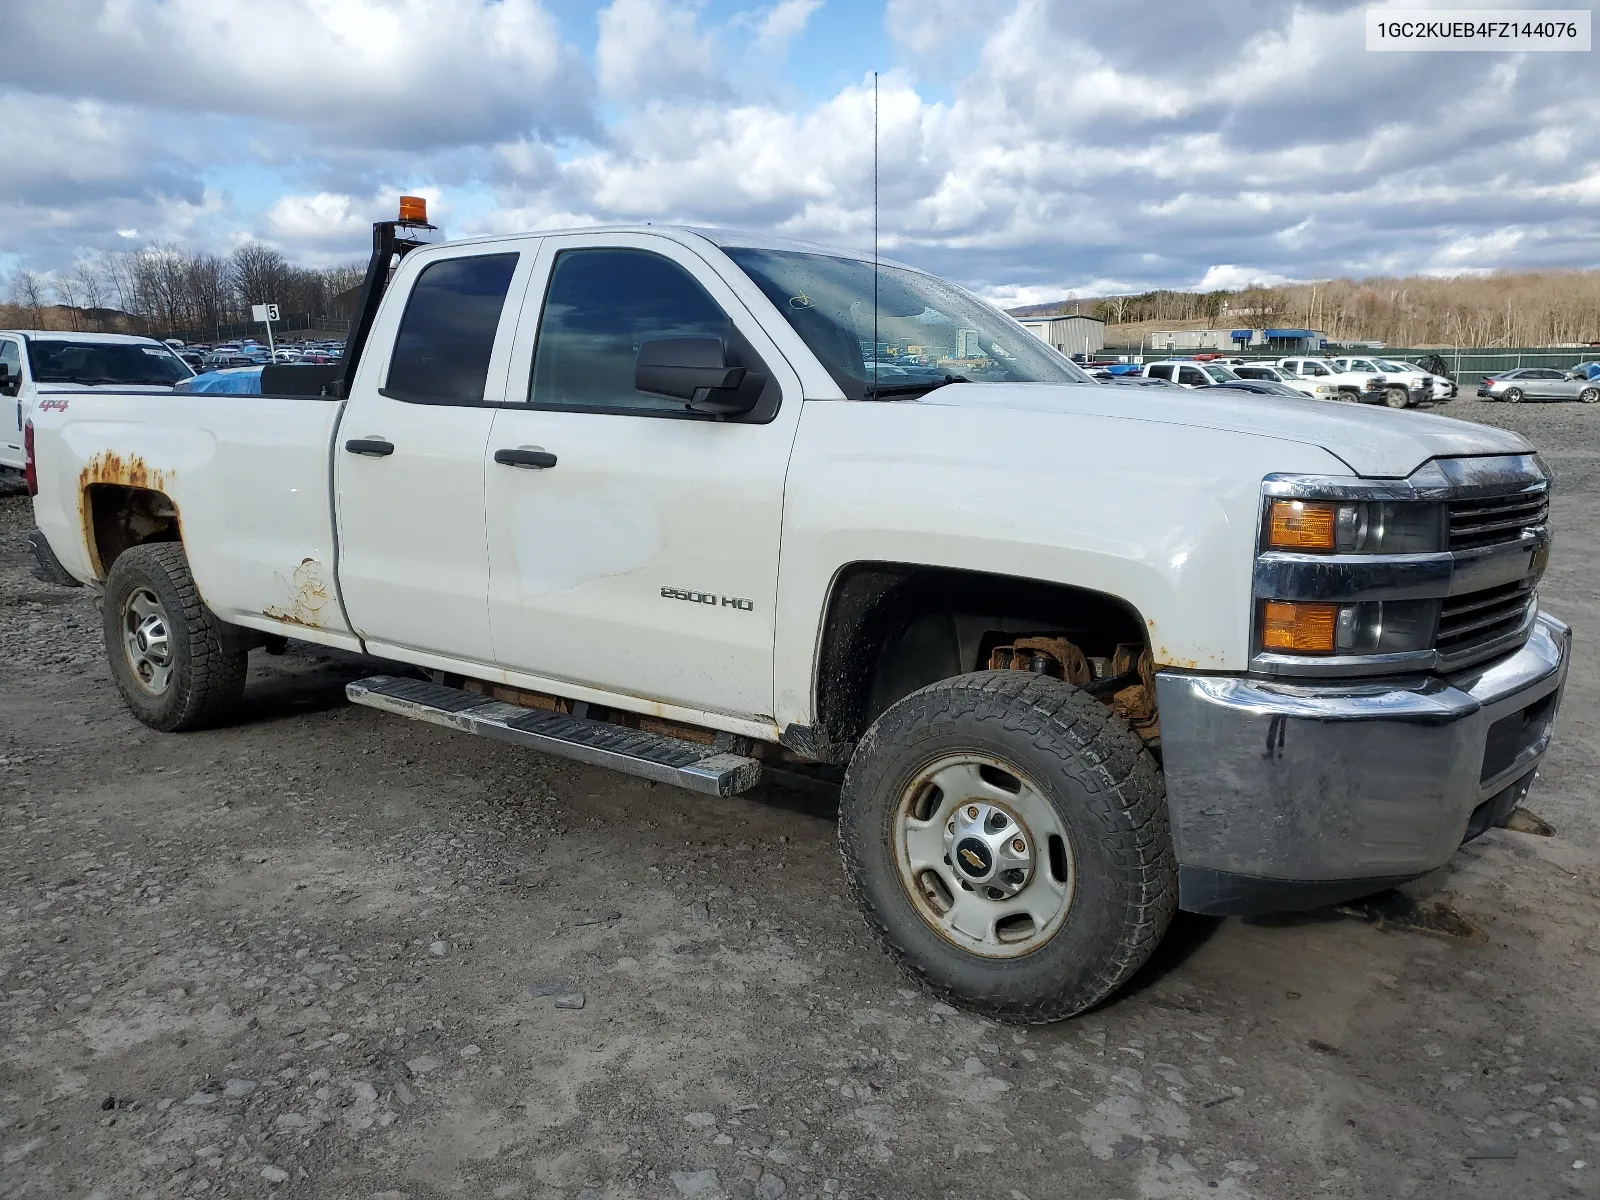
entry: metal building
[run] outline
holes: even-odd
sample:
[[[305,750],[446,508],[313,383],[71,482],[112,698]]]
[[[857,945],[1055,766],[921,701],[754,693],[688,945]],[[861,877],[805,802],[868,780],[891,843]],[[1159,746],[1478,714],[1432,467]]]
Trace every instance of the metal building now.
[[[1149,348],[1153,351],[1225,351],[1264,350],[1285,354],[1318,352],[1327,348],[1328,342],[1325,331],[1309,329],[1273,329],[1212,329],[1156,331],[1149,336]]]
[[[1080,315],[1057,315],[1050,316],[1019,318],[1019,323],[1037,337],[1051,345],[1064,354],[1089,356],[1104,348],[1104,322],[1097,318]]]

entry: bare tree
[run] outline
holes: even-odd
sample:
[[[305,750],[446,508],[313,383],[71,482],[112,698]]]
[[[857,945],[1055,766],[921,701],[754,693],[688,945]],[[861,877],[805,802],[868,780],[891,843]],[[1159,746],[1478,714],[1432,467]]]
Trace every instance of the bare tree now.
[[[31,324],[36,327],[42,325],[44,308],[48,301],[48,284],[44,277],[32,269],[22,268],[15,273],[10,282],[9,293],[12,303],[25,311]]]
[[[60,302],[67,310],[64,315],[72,330],[81,331],[84,327],[84,315],[80,307],[80,300],[75,279],[71,275],[61,276],[57,275],[54,280],[54,289]]]
[[[261,243],[251,242],[238,247],[230,257],[230,271],[237,302],[243,308],[260,303],[278,303],[287,308],[288,297],[278,295],[287,292],[292,270],[282,252]]]
[[[93,259],[83,258],[75,265],[72,276],[76,289],[84,307],[92,313],[106,306],[104,273],[100,266]]]

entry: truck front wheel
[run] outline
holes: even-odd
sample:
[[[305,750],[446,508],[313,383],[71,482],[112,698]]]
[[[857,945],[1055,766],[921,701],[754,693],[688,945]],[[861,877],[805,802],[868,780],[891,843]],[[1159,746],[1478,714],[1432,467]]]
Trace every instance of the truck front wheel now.
[[[134,546],[117,557],[107,576],[103,608],[103,630],[110,667],[126,704],[139,721],[161,731],[179,731],[217,724],[229,714],[243,694],[248,651],[235,628],[220,621],[205,605],[192,578],[181,543],[163,542]]]
[[[1161,773],[1136,734],[1097,700],[1058,679],[1002,670],[961,676],[928,686],[889,708],[862,738],[849,765],[841,798],[839,836],[849,880],[873,927],[905,968],[950,1001],[1006,1022],[1039,1023],[1070,1017],[1104,999],[1142,965],[1160,940],[1176,906],[1176,871]]]

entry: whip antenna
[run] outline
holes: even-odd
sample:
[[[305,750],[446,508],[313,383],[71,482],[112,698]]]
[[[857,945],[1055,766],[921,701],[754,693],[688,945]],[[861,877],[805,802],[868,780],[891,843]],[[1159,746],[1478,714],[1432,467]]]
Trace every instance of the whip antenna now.
[[[879,123],[878,72],[874,71],[873,146],[873,309],[872,386],[875,399],[878,383],[878,346],[879,334],[878,319],[879,297]]]

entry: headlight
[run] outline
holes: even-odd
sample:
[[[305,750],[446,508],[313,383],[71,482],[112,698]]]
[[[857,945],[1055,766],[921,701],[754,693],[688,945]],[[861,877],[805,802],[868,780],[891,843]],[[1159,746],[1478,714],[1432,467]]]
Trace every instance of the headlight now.
[[[1274,499],[1270,505],[1264,541],[1266,549],[1349,554],[1374,553],[1392,554],[1437,552],[1445,548],[1445,509],[1440,505],[1423,502],[1341,502]]]
[[[1313,391],[1317,394],[1336,394],[1339,390],[1336,386],[1328,385],[1316,385]]]
[[[1264,600],[1261,615],[1262,649],[1297,654],[1379,655],[1428,650],[1432,645],[1439,604],[1437,600],[1376,601],[1342,604],[1309,603]]]

